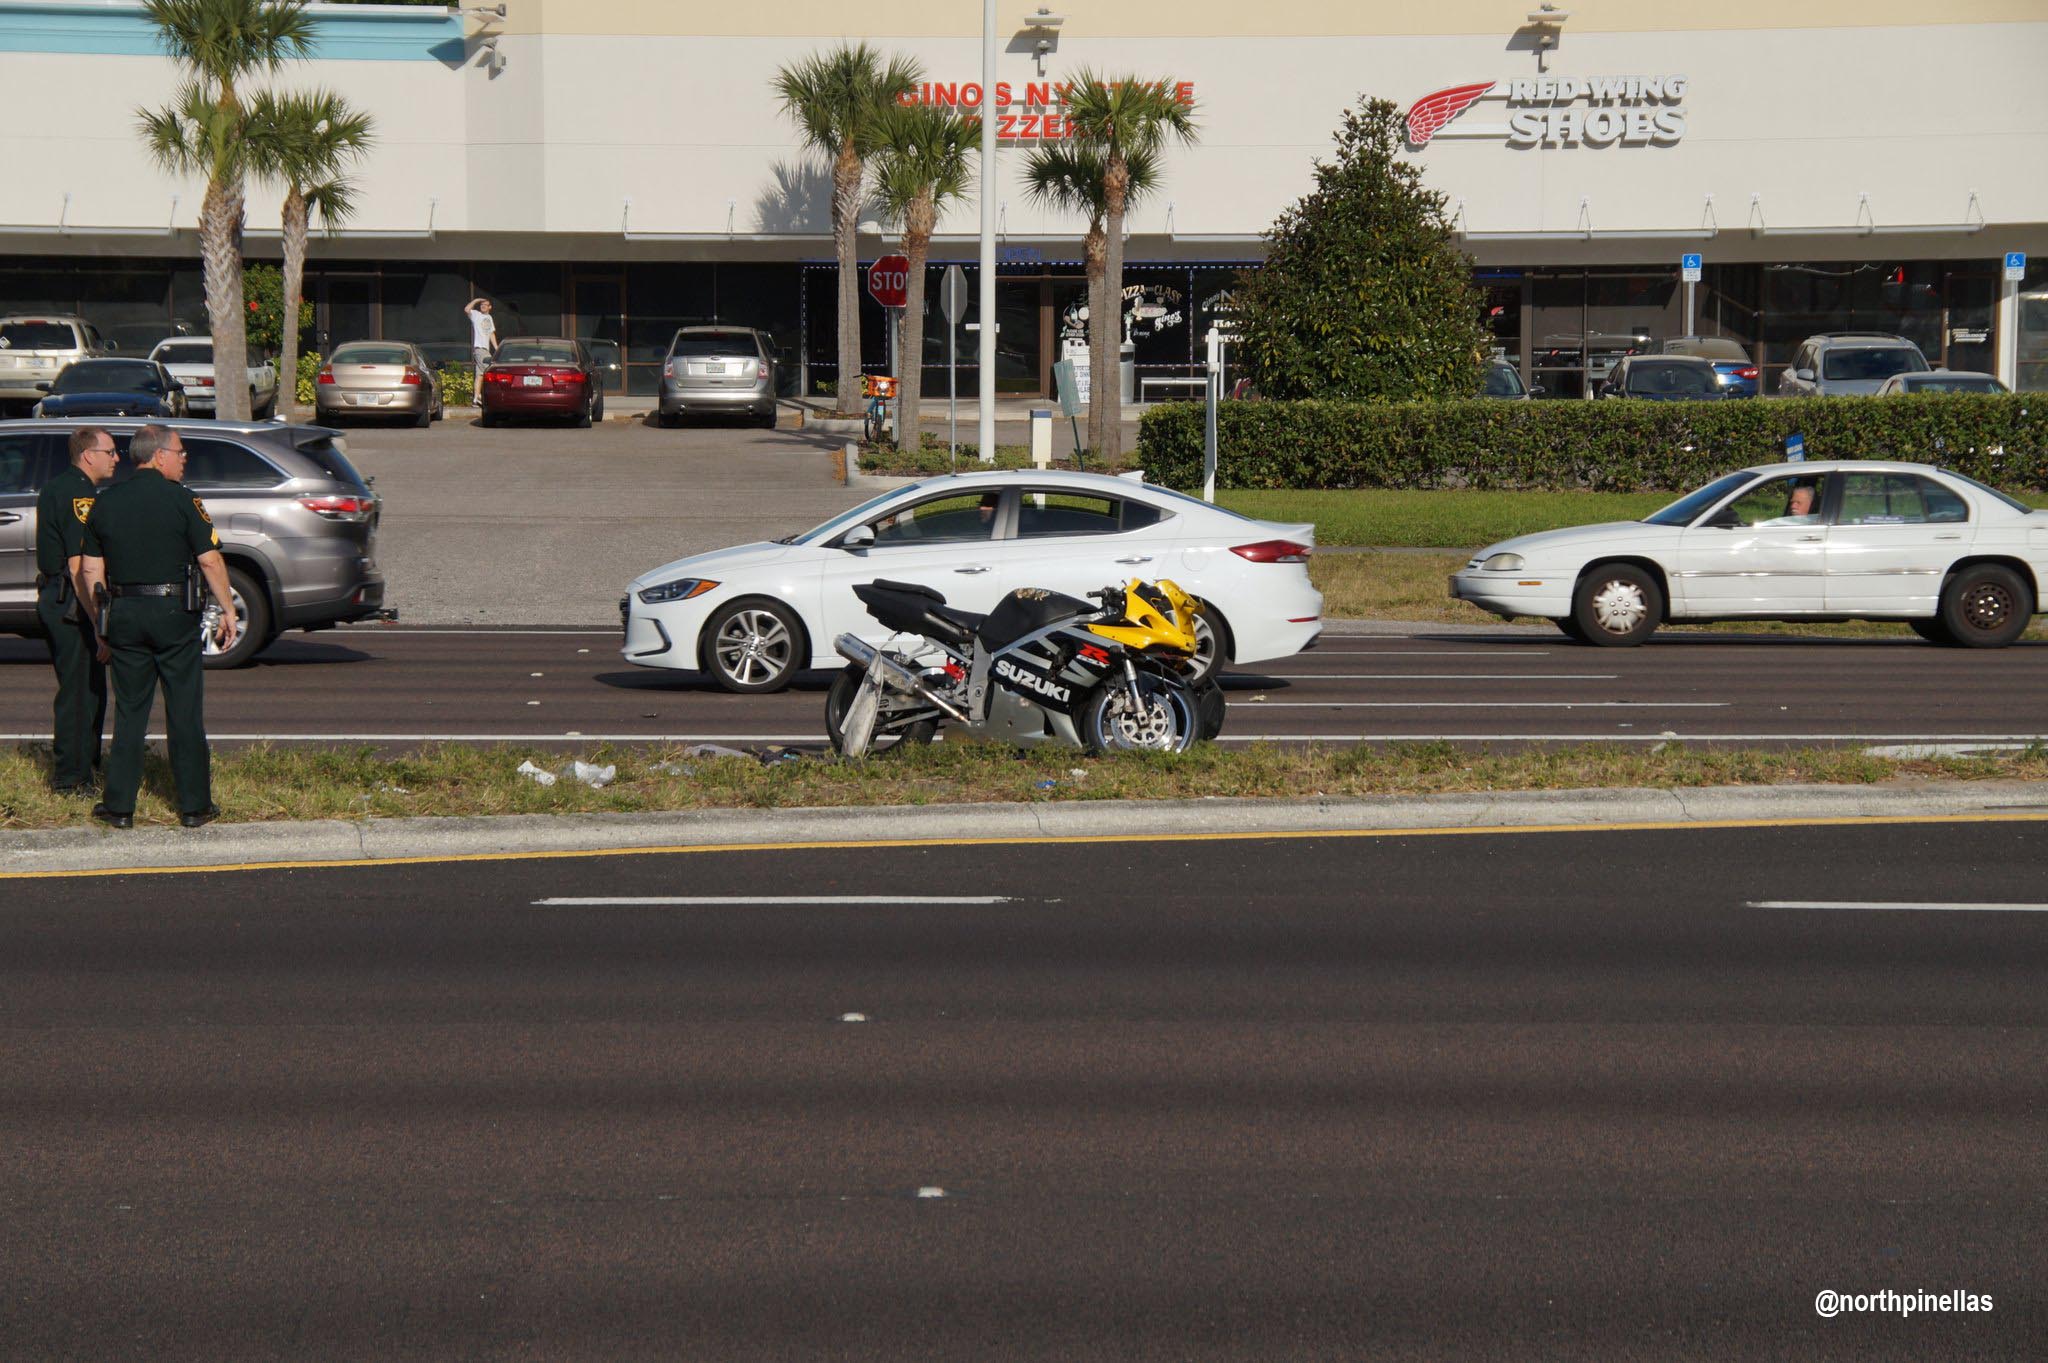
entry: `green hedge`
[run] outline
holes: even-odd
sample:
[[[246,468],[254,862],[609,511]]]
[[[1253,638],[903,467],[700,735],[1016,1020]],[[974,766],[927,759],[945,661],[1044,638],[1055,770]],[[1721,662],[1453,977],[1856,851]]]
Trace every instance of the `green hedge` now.
[[[1998,486],[2048,491],[2048,393],[2005,395],[1918,395],[1893,398],[1757,399],[1699,403],[1470,400],[1382,404],[1323,401],[1226,401],[1220,405],[1218,487],[1241,489],[1456,488],[1639,491],[1686,489],[1738,467],[1779,461],[1785,435],[1803,434],[1808,459],[1869,458],[1933,462]],[[1137,455],[1149,478],[1184,491],[1199,489],[1203,463],[1203,405],[1171,402],[1144,413]]]

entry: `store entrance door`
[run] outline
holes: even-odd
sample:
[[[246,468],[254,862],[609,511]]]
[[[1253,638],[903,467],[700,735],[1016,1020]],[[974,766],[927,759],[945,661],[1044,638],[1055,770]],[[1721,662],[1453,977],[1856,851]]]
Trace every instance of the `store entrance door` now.
[[[319,354],[331,355],[335,347],[353,341],[379,338],[378,322],[379,278],[372,274],[323,274],[318,278],[315,293],[315,321]]]
[[[1950,269],[1944,281],[1944,312],[1942,356],[1928,356],[1931,363],[1950,369],[1996,374],[1995,324],[2000,277],[1988,268],[1970,270]]]
[[[568,313],[570,335],[586,343],[604,378],[605,392],[624,393],[625,381],[622,344],[624,337],[623,297],[624,283],[622,273],[610,272],[572,275]]]

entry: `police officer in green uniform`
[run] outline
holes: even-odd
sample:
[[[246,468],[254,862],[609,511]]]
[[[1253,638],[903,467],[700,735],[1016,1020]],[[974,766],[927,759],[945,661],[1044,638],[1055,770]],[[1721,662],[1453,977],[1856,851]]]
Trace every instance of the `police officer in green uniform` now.
[[[174,773],[182,826],[196,829],[219,815],[210,795],[210,759],[203,723],[201,619],[197,594],[189,590],[189,574],[195,562],[222,613],[218,636],[222,648],[231,648],[240,630],[218,541],[205,506],[181,484],[187,456],[177,431],[146,424],[131,439],[129,455],[138,473],[98,497],[85,525],[83,572],[87,594],[95,597],[103,584],[111,594],[105,633],[111,648],[116,717],[103,794],[93,816],[117,828],[130,828],[141,779],[146,729],[159,680],[164,690],[169,757]]]
[[[91,790],[99,762],[106,704],[106,649],[94,630],[91,610],[82,603],[82,564],[85,521],[101,486],[111,478],[118,461],[115,442],[105,429],[83,426],[69,440],[69,466],[40,490],[37,505],[37,615],[49,642],[57,678],[54,714],[52,786],[58,794],[76,794]]]

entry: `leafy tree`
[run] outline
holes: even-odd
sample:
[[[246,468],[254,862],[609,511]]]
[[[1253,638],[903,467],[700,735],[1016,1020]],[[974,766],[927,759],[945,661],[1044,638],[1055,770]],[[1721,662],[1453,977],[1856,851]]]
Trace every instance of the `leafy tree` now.
[[[1057,210],[1084,214],[1090,222],[1082,243],[1088,292],[1090,387],[1110,381],[1103,376],[1116,374],[1122,299],[1107,291],[1106,165],[1099,151],[1058,143],[1035,148],[1026,158],[1024,173],[1028,198]],[[1159,180],[1157,153],[1138,152],[1127,157],[1128,203],[1154,190]],[[1106,407],[1090,398],[1088,448],[1099,451],[1104,448],[1103,423]]]
[[[1193,105],[1178,98],[1173,81],[1146,82],[1133,75],[1104,79],[1084,69],[1065,93],[1065,116],[1069,135],[1082,150],[1100,157],[1105,256],[1103,298],[1119,325],[1121,318],[1124,218],[1134,199],[1133,157],[1156,156],[1170,138],[1189,145],[1196,139]],[[1113,463],[1121,454],[1120,384],[1116,361],[1119,336],[1112,338],[1107,364],[1091,355],[1091,426],[1096,426],[1095,410],[1101,408],[1098,454]]]
[[[143,0],[164,50],[184,68],[187,80],[172,103],[154,111],[138,109],[139,130],[154,161],[172,174],[204,176],[206,184],[200,215],[200,238],[207,309],[215,356],[218,417],[244,420],[250,416],[248,384],[228,377],[247,373],[240,237],[246,176],[260,167],[260,146],[249,137],[250,111],[241,87],[252,77],[311,54],[314,23],[303,0]]]
[[[831,221],[839,267],[837,409],[843,415],[857,415],[862,410],[859,311],[860,288],[856,235],[866,171],[865,158],[875,150],[882,116],[923,79],[922,67],[912,59],[891,56],[885,64],[881,55],[865,43],[846,45],[780,69],[772,83],[785,113],[797,123],[808,146],[832,160]]]
[[[296,344],[296,335],[312,325],[314,314],[312,304],[301,300],[296,308],[297,326],[286,327],[287,310],[283,275],[277,267],[262,264],[248,265],[243,273],[246,320],[246,338],[251,351],[277,353],[288,337]],[[294,372],[280,361],[279,374]]]
[[[922,105],[895,105],[879,120],[875,163],[876,198],[884,212],[902,223],[904,252],[909,265],[905,307],[901,310],[899,350],[901,354],[899,448],[910,453],[922,448],[919,414],[922,391],[926,261],[938,218],[949,205],[964,198],[973,179],[973,162],[979,143],[978,126],[946,109]]]
[[[1333,398],[1377,401],[1467,397],[1477,392],[1487,341],[1470,260],[1455,245],[1442,194],[1423,187],[1421,169],[1397,157],[1406,128],[1400,108],[1386,100],[1373,100],[1345,113],[1334,159],[1317,164],[1315,190],[1284,212],[1267,235],[1266,264],[1244,275],[1233,297],[1242,338],[1237,351],[1248,375],[1270,398]]]
[[[296,312],[302,297],[311,216],[317,212],[331,229],[353,213],[353,185],[343,172],[363,154],[372,140],[373,120],[334,91],[318,90],[308,93],[278,94],[266,91],[258,95],[252,105],[252,137],[259,143],[262,172],[282,187],[283,311]],[[280,372],[295,373],[299,339],[296,329],[285,329],[280,362]]]

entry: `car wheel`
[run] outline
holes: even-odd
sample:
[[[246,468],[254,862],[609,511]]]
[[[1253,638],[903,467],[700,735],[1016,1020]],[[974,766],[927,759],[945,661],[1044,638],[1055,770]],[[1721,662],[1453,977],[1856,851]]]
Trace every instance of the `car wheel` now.
[[[1583,643],[1588,642],[1588,637],[1580,627],[1575,617],[1571,616],[1554,618],[1552,622],[1570,639]]]
[[[269,420],[274,416],[277,403],[277,397],[274,392],[270,398],[252,412],[252,418],[256,420]]]
[[[488,411],[480,412],[479,423],[482,427],[491,428],[497,427],[500,423],[500,418],[495,414]]]
[[[232,648],[222,651],[213,638],[221,614],[210,598],[202,616],[203,667],[214,670],[229,669],[245,666],[272,641],[271,607],[266,593],[256,579],[239,567],[230,566],[227,571],[231,600],[243,629]]]
[[[704,631],[700,652],[706,670],[725,691],[754,694],[784,690],[807,661],[805,638],[801,623],[789,608],[777,602],[758,598],[733,603],[713,617]]]
[[[844,751],[841,738],[845,716],[865,676],[865,668],[850,665],[836,677],[828,693],[825,718],[829,741],[835,752]],[[877,718],[871,752],[887,752],[906,745],[926,746],[933,742],[938,726],[935,719],[913,720],[891,728],[891,711],[885,707]],[[903,709],[930,709],[920,704],[904,704]],[[887,699],[891,693],[884,691]]]
[[[1938,618],[1953,642],[1966,647],[2003,647],[2013,642],[2027,627],[2035,606],[2026,583],[2012,570],[1993,564],[1979,564],[1963,568],[1952,575],[1943,593]]]
[[[1953,645],[1956,641],[1943,624],[1939,616],[1909,619],[1906,623],[1913,632],[1926,641],[1939,645]]]
[[[605,399],[601,390],[596,397],[594,409],[592,415],[594,421],[603,422],[605,413]]]
[[[680,423],[678,414],[665,411],[657,411],[656,416],[657,425],[663,429],[673,429]]]
[[[573,419],[573,425],[578,429],[588,429],[592,426],[595,401],[586,401],[585,407],[578,412]]]
[[[1213,607],[1205,605],[1196,620],[1197,651],[1190,662],[1187,680],[1190,686],[1198,688],[1211,680],[1224,664],[1228,650],[1228,625],[1217,614],[1212,624]]]
[[[1660,624],[1665,603],[1655,578],[1642,569],[1625,563],[1596,566],[1582,577],[1575,594],[1573,618],[1589,643],[1606,646],[1634,646],[1646,640]]]
[[[412,424],[415,428],[425,429],[431,425],[433,418],[433,407],[429,404],[422,408],[421,412],[413,419]]]
[[[757,419],[762,428],[771,430],[776,429],[778,423],[777,412],[772,407],[765,412],[758,414]]]

